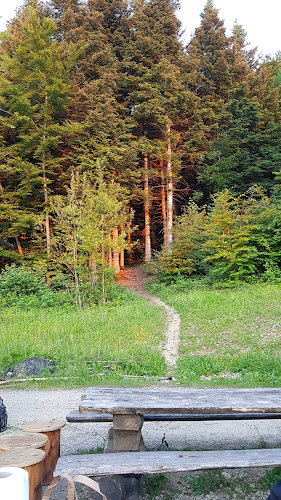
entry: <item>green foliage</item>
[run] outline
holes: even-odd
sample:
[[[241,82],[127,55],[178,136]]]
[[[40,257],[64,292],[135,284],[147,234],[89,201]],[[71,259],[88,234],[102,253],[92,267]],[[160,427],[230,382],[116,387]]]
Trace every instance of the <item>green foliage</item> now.
[[[146,495],[150,498],[153,499],[155,498],[166,488],[168,480],[166,476],[163,474],[158,474],[146,479],[145,482],[142,484],[141,489],[141,493],[142,495]]]
[[[275,468],[271,469],[265,471],[265,475],[260,480],[260,486],[264,492],[272,488],[273,485],[279,481],[280,481],[281,477],[281,470],[280,466]]]
[[[227,481],[221,472],[213,473],[215,472],[205,472],[193,478],[187,477],[188,485],[192,489],[194,494],[199,495],[208,495],[209,493],[217,491],[220,487],[227,486]]]
[[[281,265],[280,240],[281,215],[280,204],[276,203],[265,195],[263,191],[257,187],[252,187],[245,195],[235,196],[228,190],[217,193],[214,197],[213,207],[206,213],[191,203],[184,215],[178,218],[174,228],[174,240],[170,254],[163,254],[158,258],[169,281],[171,276],[189,275],[207,276],[210,283],[213,282],[217,286],[233,286],[241,280],[252,280],[262,276],[263,281],[274,279],[275,283],[279,280]]]
[[[69,295],[61,291],[54,291],[47,286],[41,276],[29,269],[22,267],[17,267],[16,265],[12,265],[5,268],[0,274],[0,308],[3,309],[6,307],[16,307],[22,309],[26,309],[52,307],[71,307],[73,303]]]
[[[133,213],[127,207],[126,190],[114,182],[106,183],[100,173],[96,182],[91,184],[86,173],[82,176],[73,173],[67,197],[57,196],[51,199],[52,218],[54,227],[54,234],[52,240],[52,261],[54,269],[58,269],[69,278],[69,285],[75,296],[77,305],[96,303],[107,300],[114,292],[110,290],[110,285],[114,283],[115,275],[114,270],[107,269],[110,251],[120,252],[121,248],[127,249],[126,232],[130,232],[129,228]],[[117,227],[117,235],[114,238],[114,232]]]
[[[211,289],[193,280],[183,279],[169,286],[165,284],[153,286],[152,291],[161,297],[166,303],[175,308],[181,318],[181,331],[180,356],[177,365],[176,377],[182,384],[206,387],[221,387],[225,386],[236,387],[279,387],[281,378],[280,359],[280,284],[242,284],[233,288]]]
[[[235,194],[241,194],[255,183],[267,190],[274,186],[274,177],[273,172],[279,168],[281,156],[280,141],[280,124],[272,112],[267,112],[266,119],[263,119],[264,111],[254,95],[254,98],[247,97],[245,88],[242,87],[234,93],[228,107],[230,117],[225,127],[221,127],[214,145],[210,153],[206,155],[204,165],[200,176],[201,180],[210,192],[216,192],[229,187]]]
[[[204,250],[202,247],[205,235],[206,214],[204,210],[199,210],[195,203],[190,203],[185,213],[180,217],[178,217],[175,223],[173,233],[173,251],[171,252],[162,253],[159,259],[162,265],[164,272],[168,274],[177,274],[179,270],[181,274],[188,275],[202,273],[208,266],[204,264]]]
[[[80,385],[97,383],[112,384],[122,380],[123,375],[133,375],[164,376],[166,368],[164,359],[158,349],[159,342],[163,340],[164,322],[163,316],[158,308],[144,300],[132,294],[128,294],[126,300],[112,305],[105,304],[99,307],[84,308],[78,311],[75,307],[68,310],[62,307],[52,308],[23,310],[5,307],[1,308],[0,321],[1,338],[0,365],[0,371],[4,370],[29,357],[36,356],[53,360],[57,366],[56,376],[69,376],[69,385],[74,384]],[[108,371],[105,367],[112,363],[112,370]],[[68,382],[57,382],[64,384]]]

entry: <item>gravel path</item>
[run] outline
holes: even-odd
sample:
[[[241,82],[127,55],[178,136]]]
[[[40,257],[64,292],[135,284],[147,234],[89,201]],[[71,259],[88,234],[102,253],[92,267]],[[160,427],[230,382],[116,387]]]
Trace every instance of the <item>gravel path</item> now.
[[[180,324],[181,322],[180,317],[177,312],[173,308],[169,306],[159,298],[144,290],[147,278],[143,271],[143,266],[136,266],[138,267],[128,268],[123,271],[117,281],[123,286],[125,286],[129,289],[135,290],[139,295],[152,302],[156,305],[163,308],[165,310],[167,318],[167,323],[165,332],[166,342],[163,348],[163,354],[167,367],[167,374],[172,376],[176,365],[178,357],[178,351],[180,335]]]

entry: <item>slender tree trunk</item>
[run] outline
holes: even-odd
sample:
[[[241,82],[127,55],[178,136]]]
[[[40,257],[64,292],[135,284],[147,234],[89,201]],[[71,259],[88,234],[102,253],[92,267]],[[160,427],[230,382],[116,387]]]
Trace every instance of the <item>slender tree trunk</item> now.
[[[172,240],[173,216],[173,180],[172,161],[171,138],[171,132],[170,128],[169,119],[166,115],[167,121],[166,127],[167,139],[167,250],[171,246]]]
[[[144,208],[145,230],[145,260],[147,261],[151,260],[151,245],[150,224],[150,212],[149,193],[148,170],[148,156],[146,153],[144,156]]]
[[[128,263],[131,264],[132,264],[132,259],[131,242],[131,232],[128,232],[127,236],[128,252]]]
[[[130,228],[129,226],[127,235],[128,253],[128,260],[129,264],[132,264],[132,258],[131,241],[131,233]],[[130,210],[129,206],[128,208],[127,206],[127,213],[129,217]]]
[[[101,254],[102,266],[104,266],[105,262],[105,257],[104,240],[104,231],[102,226],[101,231]]]
[[[117,274],[120,272],[119,253],[117,249],[116,249],[118,242],[118,228],[114,228],[113,231],[113,266]]]
[[[20,255],[24,255],[23,252],[21,245],[20,240],[18,236],[15,236],[15,240],[17,245],[18,251]],[[4,192],[3,191],[3,186],[1,180],[0,181],[0,191]],[[9,217],[10,221],[12,221],[12,217],[10,213]],[[4,203],[7,204],[7,201],[4,197]]]
[[[91,260],[91,285],[94,286],[96,284],[97,280],[97,267],[95,259],[95,255],[93,254],[92,253]]]
[[[77,305],[81,308],[82,308],[82,302],[80,292],[80,288],[78,270],[78,248],[77,233],[77,229],[74,223],[73,230],[73,265],[74,273],[75,289]]]
[[[109,245],[108,252],[108,263],[109,267],[112,267],[112,250],[110,246]],[[111,245],[111,237],[110,240],[109,244]]]
[[[49,211],[47,206],[48,200],[47,180],[46,175],[46,169],[45,152],[43,152],[42,157],[42,167],[43,187],[44,199],[46,206],[45,222],[46,240],[46,247],[47,255],[49,258],[51,254],[51,250],[50,229],[50,224]]]
[[[16,236],[15,239],[17,245],[18,251],[20,255],[24,255],[21,245],[20,240],[18,236]],[[11,219],[11,216],[10,217]]]
[[[47,256],[50,257],[51,253],[50,229],[50,222],[48,206],[47,207],[48,201],[47,179],[46,174],[46,160],[45,151],[43,150],[42,156],[42,160],[43,188],[46,213],[45,219],[46,239],[46,244]],[[45,104],[47,108],[48,102],[48,97],[46,92],[45,97]],[[46,139],[46,135],[43,135],[43,143],[44,143]],[[46,123],[44,123],[44,129],[46,129]]]
[[[120,254],[120,269],[123,270],[125,266],[124,263],[124,250],[122,247]]]
[[[163,245],[165,251],[167,248],[167,219],[166,204],[166,200],[165,181],[164,176],[163,159],[161,159],[160,162],[160,168],[161,188],[161,201],[162,211],[163,231]]]

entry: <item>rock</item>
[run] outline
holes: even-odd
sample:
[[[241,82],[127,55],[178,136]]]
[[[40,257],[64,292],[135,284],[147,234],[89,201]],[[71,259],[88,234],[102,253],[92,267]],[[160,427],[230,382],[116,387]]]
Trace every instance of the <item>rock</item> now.
[[[221,474],[228,483],[231,481],[231,474],[227,473],[229,472],[223,471],[222,474]]]
[[[47,370],[51,373],[54,373],[56,366],[54,362],[47,359],[33,357],[20,362],[11,369],[7,370],[4,377],[11,377],[30,376],[41,375],[42,371]]]
[[[139,500],[140,488],[140,476],[136,477],[132,475],[124,478],[125,485],[126,491],[126,500]]]
[[[125,487],[124,480],[123,476],[112,476],[108,477],[94,477],[93,479],[99,483],[100,488],[103,493],[107,498],[107,500],[124,500],[126,497],[126,492]],[[88,495],[91,500],[100,500],[101,496],[97,493],[92,490],[88,489]]]

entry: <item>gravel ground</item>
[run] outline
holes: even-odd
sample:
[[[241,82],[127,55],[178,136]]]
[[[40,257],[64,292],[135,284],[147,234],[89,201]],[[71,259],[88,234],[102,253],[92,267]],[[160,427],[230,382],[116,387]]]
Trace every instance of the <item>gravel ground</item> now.
[[[281,445],[281,421],[277,420],[267,421],[213,422],[145,422],[143,429],[143,435],[145,443],[148,449],[159,449],[164,438],[171,449],[224,449],[262,447],[277,447]],[[22,424],[26,421],[37,419],[55,418],[64,419],[71,409],[77,409],[84,389],[68,390],[36,390],[25,389],[21,390],[1,389],[1,395],[7,408],[8,416],[8,433],[20,429]],[[65,455],[103,447],[110,424],[100,423],[67,423],[61,433],[61,454]],[[169,475],[168,490],[164,496],[144,496],[143,499],[154,498],[158,500],[168,499],[179,500],[187,499],[206,500],[248,499],[255,500],[263,500],[267,498],[267,494],[257,492],[248,497],[238,492],[226,491],[204,495],[194,495],[192,491],[182,484],[182,477],[178,475]],[[254,470],[246,473],[242,471],[240,475],[246,478],[244,482],[252,481]],[[60,494],[52,497],[57,500],[65,500]],[[175,484],[179,492],[171,493]],[[227,478],[231,481],[232,475]],[[237,471],[233,478],[237,477]]]

